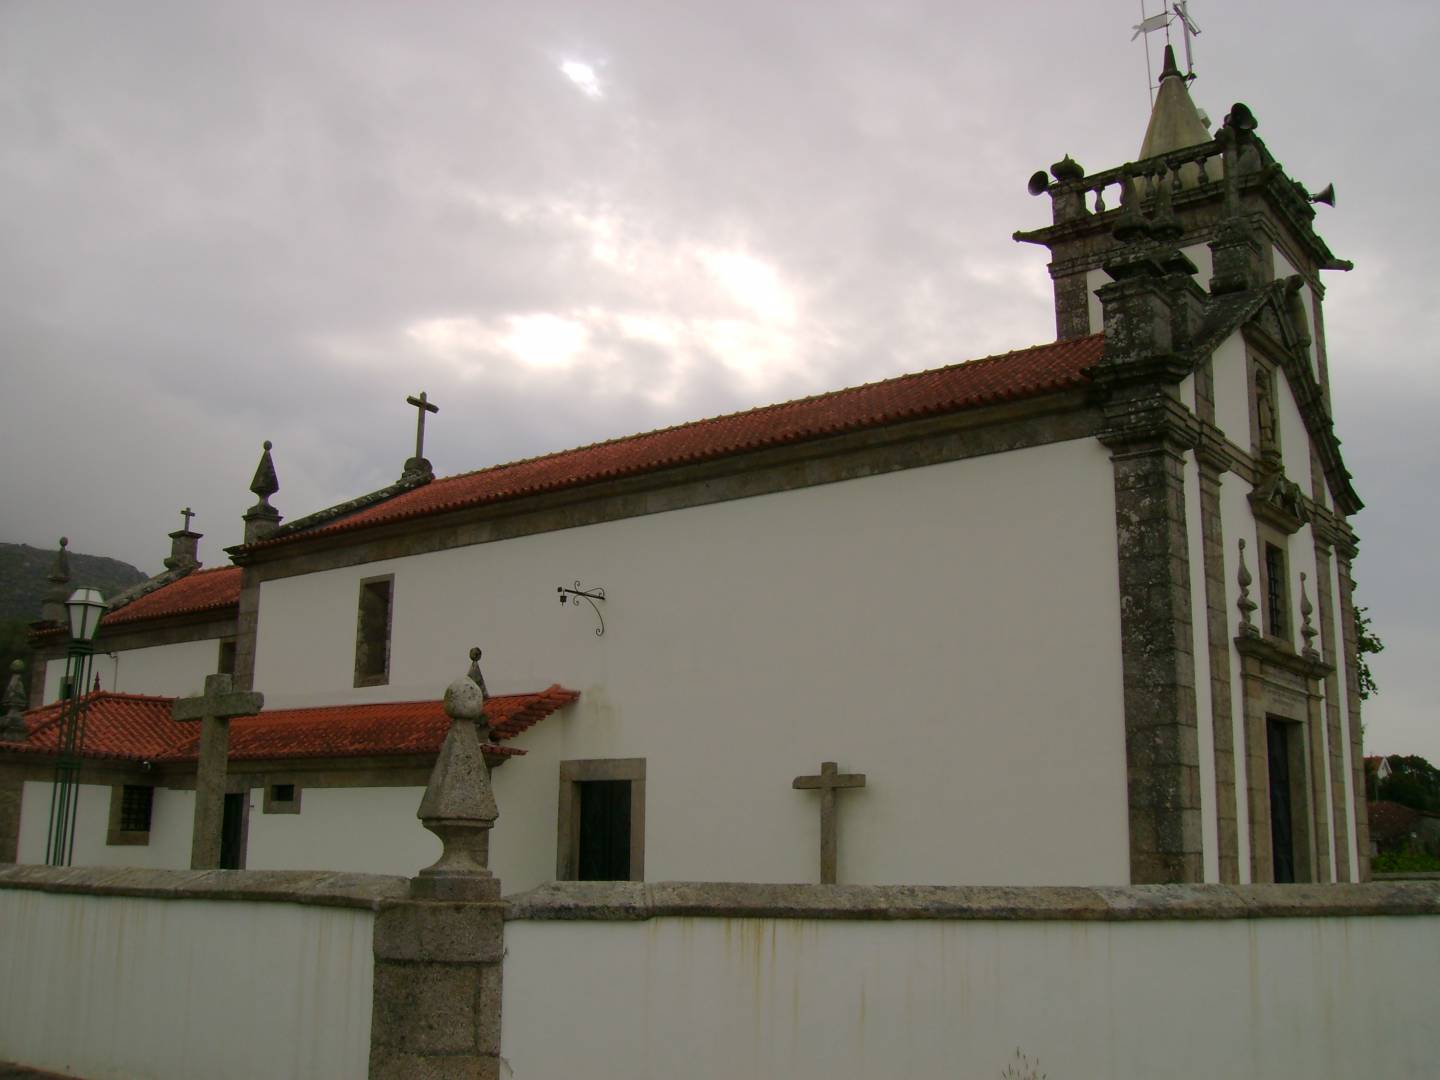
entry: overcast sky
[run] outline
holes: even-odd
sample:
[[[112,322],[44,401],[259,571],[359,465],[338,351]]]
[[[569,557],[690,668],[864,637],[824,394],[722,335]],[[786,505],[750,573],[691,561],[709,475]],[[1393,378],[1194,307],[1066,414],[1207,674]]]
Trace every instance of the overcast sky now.
[[[281,490],[273,502],[290,518],[395,480],[413,446],[414,412],[403,400],[424,388],[442,409],[428,424],[427,455],[442,476],[600,439],[1054,339],[1046,253],[1009,237],[1048,221],[1048,201],[1027,196],[1025,178],[1069,152],[1093,172],[1136,157],[1148,114],[1145,51],[1129,37],[1140,3],[791,0],[502,2],[7,2],[0,6],[0,452],[0,540],[52,546],[57,538],[158,571],[183,506],[193,506],[207,566],[237,540],[262,439],[273,439]],[[1338,432],[1362,499],[1359,593],[1388,649],[1372,662],[1383,693],[1366,707],[1369,751],[1440,754],[1434,707],[1440,585],[1434,564],[1440,332],[1434,265],[1440,225],[1426,192],[1435,172],[1433,56],[1440,24],[1433,4],[1194,0],[1197,103],[1218,121],[1236,99],[1252,106],[1271,152],[1312,191],[1334,180],[1340,205],[1320,209],[1317,227],[1355,272],[1327,274],[1326,325]]]

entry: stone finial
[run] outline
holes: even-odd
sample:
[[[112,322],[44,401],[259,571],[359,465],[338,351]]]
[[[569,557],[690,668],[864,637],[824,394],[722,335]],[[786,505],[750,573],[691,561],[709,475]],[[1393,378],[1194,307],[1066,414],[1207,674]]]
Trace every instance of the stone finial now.
[[[1321,656],[1314,646],[1314,640],[1318,633],[1311,621],[1313,607],[1309,599],[1306,585],[1307,581],[1307,574],[1303,571],[1299,574],[1301,585],[1300,610],[1302,617],[1301,635],[1303,640],[1302,654],[1306,659],[1319,660]]]
[[[499,897],[499,883],[488,869],[489,832],[499,816],[483,751],[483,741],[489,729],[486,707],[488,697],[478,665],[480,649],[471,649],[471,672],[451,683],[444,693],[444,709],[451,722],[417,813],[424,827],[439,838],[444,848],[439,859],[411,880],[411,896],[420,899],[451,900],[484,900]]]
[[[263,444],[263,452],[249,489],[258,496],[258,502],[243,514],[245,524],[244,543],[248,545],[269,536],[280,524],[282,516],[269,502],[269,498],[279,490],[280,486],[271,454],[273,443],[267,439]]]
[[[167,570],[191,570],[199,567],[198,552],[198,541],[204,535],[190,530],[190,521],[196,514],[187,506],[181,513],[185,523],[181,529],[168,534],[173,543],[170,556],[164,560],[163,564]]]
[[[23,683],[24,661],[16,658],[11,665],[11,674],[3,698],[4,714],[0,718],[0,741],[23,741],[29,736],[23,717],[28,701],[28,696]]]
[[[1242,636],[1253,637],[1261,635],[1250,619],[1258,605],[1250,599],[1249,590],[1253,580],[1248,570],[1245,560],[1246,541],[1241,537],[1238,542],[1239,548],[1239,568],[1237,578],[1240,594],[1237,604],[1241,617],[1239,630]]]
[[[51,587],[46,593],[42,603],[40,616],[43,621],[65,624],[67,620],[65,603],[69,595],[69,584],[71,580],[71,570],[68,549],[69,538],[62,536],[59,540],[59,546],[48,579],[51,583]]]

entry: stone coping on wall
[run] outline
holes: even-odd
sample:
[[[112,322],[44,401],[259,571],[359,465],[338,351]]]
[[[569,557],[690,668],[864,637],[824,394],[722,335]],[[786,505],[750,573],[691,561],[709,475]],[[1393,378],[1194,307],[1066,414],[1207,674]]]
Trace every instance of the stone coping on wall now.
[[[0,866],[0,889],[24,889],[56,893],[164,899],[272,902],[377,910],[386,902],[408,897],[408,880],[404,877],[319,871],[179,870],[109,867],[58,867],[27,865]]]
[[[872,920],[1124,921],[1440,915],[1440,882],[1409,881],[1360,884],[1231,886],[1227,885],[1051,886],[924,886],[800,885],[725,883],[554,882],[506,898],[506,920],[639,921],[664,917],[776,918]]]

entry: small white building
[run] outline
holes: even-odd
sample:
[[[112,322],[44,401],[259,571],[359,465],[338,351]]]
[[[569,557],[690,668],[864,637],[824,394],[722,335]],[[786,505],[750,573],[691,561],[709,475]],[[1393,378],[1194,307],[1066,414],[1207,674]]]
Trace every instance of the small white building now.
[[[1166,71],[1140,161],[1089,176],[1068,157],[1031,182],[1052,201],[1053,224],[1016,237],[1050,249],[1059,340],[1025,350],[446,478],[412,458],[394,486],[286,524],[268,501],[279,488],[267,443],[234,567],[177,572],[105,617],[97,669],[105,694],[92,705],[76,861],[188,866],[193,758],[102,754],[121,703],[185,695],[218,669],[265,695],[266,712],[235,723],[231,775],[237,865],[412,873],[435,855],[413,814],[437,740],[419,749],[402,738],[480,644],[495,700],[574,690],[528,728],[506,733],[501,749],[525,751],[497,771],[492,866],[509,891],[571,876],[681,880],[1024,885],[1363,880],[1368,853],[1350,568],[1357,544],[1346,519],[1360,508],[1332,431],[1320,273],[1343,267],[1314,231],[1312,202],[1273,160],[1243,106],[1211,137],[1174,69]],[[44,631],[27,742],[0,747],[0,853],[41,860],[51,768],[41,733],[60,694],[64,635]],[[245,758],[246,725],[280,740],[288,725],[320,740],[305,754]],[[356,754],[345,722],[322,723],[328,709],[390,731]],[[143,842],[116,824],[153,789]]]

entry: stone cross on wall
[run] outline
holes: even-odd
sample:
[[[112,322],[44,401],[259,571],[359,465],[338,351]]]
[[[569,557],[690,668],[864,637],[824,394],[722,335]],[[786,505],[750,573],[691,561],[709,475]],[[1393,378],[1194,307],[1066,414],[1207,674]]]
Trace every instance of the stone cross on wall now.
[[[822,884],[834,884],[837,880],[837,850],[838,846],[836,802],[836,791],[841,788],[865,787],[866,779],[865,774],[839,774],[836,762],[822,762],[820,775],[796,777],[793,782],[793,789],[819,789],[821,793],[821,831],[820,880]]]
[[[229,674],[214,674],[207,676],[203,695],[176,700],[171,714],[175,721],[201,721],[192,840],[192,869],[214,869],[220,867],[222,831],[228,755],[229,721],[234,717],[258,714],[264,706],[264,694],[234,690]]]

